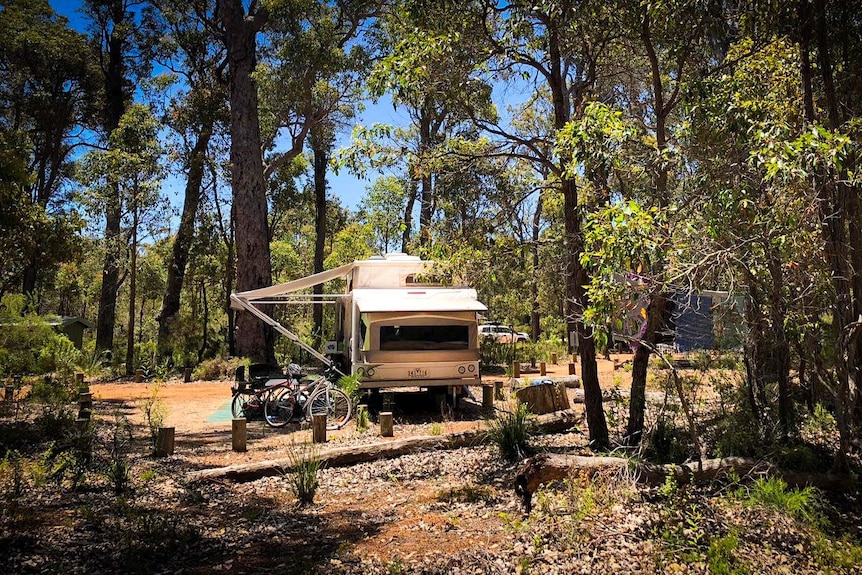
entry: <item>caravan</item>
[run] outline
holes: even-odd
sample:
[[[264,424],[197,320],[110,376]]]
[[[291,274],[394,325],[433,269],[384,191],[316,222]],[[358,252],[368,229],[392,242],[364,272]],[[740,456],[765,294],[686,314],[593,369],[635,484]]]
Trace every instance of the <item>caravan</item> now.
[[[342,371],[360,376],[360,386],[365,389],[404,387],[429,387],[475,385],[480,384],[478,314],[488,309],[478,300],[475,289],[444,286],[434,280],[434,264],[406,254],[387,254],[386,256],[362,260],[301,279],[261,289],[232,294],[231,298],[233,307],[251,312],[327,365],[336,364]],[[261,310],[259,306],[267,304],[306,304],[324,302],[335,306],[335,338],[326,344],[325,355],[308,346],[298,337]],[[320,296],[316,299],[301,291],[334,279],[344,279],[346,283],[344,294]]]

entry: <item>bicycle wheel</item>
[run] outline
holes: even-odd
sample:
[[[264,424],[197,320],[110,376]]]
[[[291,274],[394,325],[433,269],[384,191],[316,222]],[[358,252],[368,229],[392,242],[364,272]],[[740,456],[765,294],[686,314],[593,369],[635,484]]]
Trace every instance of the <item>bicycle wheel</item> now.
[[[279,428],[283,427],[291,420],[293,411],[294,399],[293,394],[291,389],[285,387],[270,391],[264,403],[264,418],[267,424],[273,427]]]
[[[307,407],[307,415],[310,420],[314,415],[323,414],[327,415],[327,429],[332,430],[339,429],[345,425],[350,419],[352,410],[352,403],[349,397],[341,390],[335,387],[328,387],[315,392],[309,399]]]
[[[258,400],[253,393],[238,392],[234,396],[231,405],[232,416],[235,418],[243,418],[250,420],[254,418],[254,411]]]

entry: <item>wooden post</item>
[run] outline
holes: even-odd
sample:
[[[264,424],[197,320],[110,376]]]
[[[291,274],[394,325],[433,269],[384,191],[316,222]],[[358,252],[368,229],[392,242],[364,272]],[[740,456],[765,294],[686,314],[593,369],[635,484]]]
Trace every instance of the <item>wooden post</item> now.
[[[556,365],[558,361],[557,354],[556,352],[552,352],[551,355],[551,363],[555,365]]]
[[[154,452],[154,456],[159,457],[165,457],[173,455],[175,442],[175,427],[162,427],[158,429]]]
[[[192,368],[190,367],[185,367],[184,370],[184,383],[190,383],[192,380]]]
[[[572,362],[568,364],[568,369],[569,375],[576,375],[576,363]]]
[[[232,421],[232,450],[238,452],[245,452],[247,449],[247,439],[246,418],[234,418]]]
[[[143,369],[139,368],[135,370],[134,382],[137,383],[141,383],[143,380]]]
[[[14,396],[15,388],[8,384],[5,388],[4,399],[5,403],[10,404],[14,402]]]
[[[521,376],[520,363],[521,362],[515,361],[512,364],[512,368],[513,378],[518,378]]]
[[[87,384],[84,381],[84,373],[75,373],[76,382],[77,386],[80,391],[89,391]]]
[[[383,392],[382,407],[382,411],[392,411],[393,396],[393,392]]]
[[[545,376],[547,374],[546,369],[546,363],[543,361],[539,363],[540,373],[541,376]]]
[[[531,368],[535,368],[536,366],[536,359],[535,357],[531,357],[530,360],[530,364]]]
[[[78,419],[90,419],[92,411],[92,393],[88,392],[79,392],[79,408]]]
[[[380,435],[383,437],[393,437],[394,435],[393,415],[392,412],[382,412],[379,414],[380,430]]]
[[[326,426],[327,417],[325,413],[323,414],[314,414],[312,417],[312,439],[313,443],[326,443],[327,439],[326,432],[327,431]]]
[[[503,394],[503,386],[502,382],[498,381],[494,383],[495,393],[495,399],[499,400],[503,400],[504,399]]]
[[[482,385],[482,401],[483,409],[489,411],[493,409],[494,405],[494,386],[488,385]]]
[[[613,361],[613,371],[617,371],[618,370],[620,366],[617,358],[614,358]]]

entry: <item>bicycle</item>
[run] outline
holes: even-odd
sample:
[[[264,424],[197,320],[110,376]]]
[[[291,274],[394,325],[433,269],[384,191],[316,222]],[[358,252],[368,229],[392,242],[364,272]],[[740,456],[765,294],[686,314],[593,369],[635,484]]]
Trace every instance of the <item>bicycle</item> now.
[[[264,419],[271,427],[282,427],[296,418],[312,419],[316,415],[327,415],[327,430],[336,430],[342,428],[352,417],[352,402],[348,395],[331,381],[338,372],[333,368],[328,368],[325,373],[308,384],[286,385],[272,391],[263,405]]]
[[[279,389],[298,385],[301,372],[300,367],[292,363],[288,368],[288,374],[286,378],[283,374],[273,375],[256,375],[249,381],[244,381],[244,370],[242,366],[237,372],[237,386],[232,387],[232,395],[231,410],[234,418],[243,418],[250,420],[265,418],[264,407],[273,392]]]

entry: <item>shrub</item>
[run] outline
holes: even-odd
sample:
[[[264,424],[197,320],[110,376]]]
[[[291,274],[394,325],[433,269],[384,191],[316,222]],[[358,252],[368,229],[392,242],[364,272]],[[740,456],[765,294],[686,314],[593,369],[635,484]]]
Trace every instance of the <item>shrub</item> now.
[[[140,402],[139,406],[145,417],[149,430],[153,447],[155,446],[159,428],[163,427],[167,414],[167,407],[159,396],[159,392],[161,387],[161,383],[157,382],[152,387],[148,396]]]
[[[686,430],[676,425],[669,417],[664,416],[659,418],[648,432],[647,439],[647,446],[650,457],[660,463],[682,463],[688,457],[690,450],[690,436]]]
[[[248,366],[249,361],[241,358],[226,358],[218,357],[209,360],[205,360],[193,370],[193,378],[197,380],[202,380],[207,381],[223,379],[233,379],[237,367],[244,365]]]
[[[750,505],[760,505],[778,510],[800,521],[815,524],[820,523],[818,493],[812,486],[801,489],[788,489],[787,483],[783,479],[774,477],[756,479],[748,491],[745,500]]]
[[[514,461],[523,457],[528,451],[528,443],[531,433],[528,417],[529,413],[526,403],[515,403],[510,409],[498,410],[496,416],[488,421],[489,430],[488,437],[498,448],[502,457],[507,460]]]
[[[288,478],[291,489],[302,506],[313,502],[319,485],[317,474],[323,465],[318,452],[314,449],[305,444],[289,451],[288,458],[291,470]]]
[[[357,374],[351,375],[344,375],[339,378],[337,382],[337,386],[348,395],[353,402],[355,403],[359,396],[360,392],[360,381],[361,377]]]
[[[106,452],[103,458],[103,473],[112,486],[115,494],[120,495],[130,490],[132,462],[128,454],[132,440],[131,425],[125,417],[117,413],[111,434],[104,446]]]

